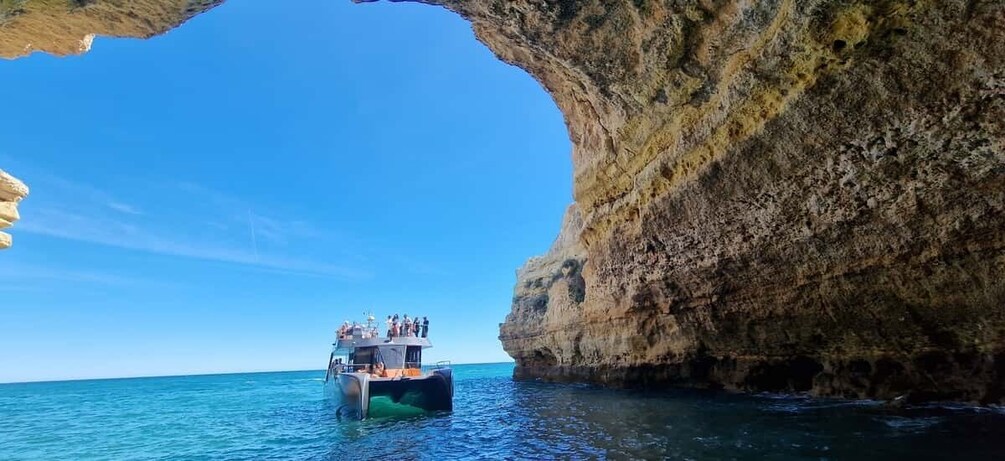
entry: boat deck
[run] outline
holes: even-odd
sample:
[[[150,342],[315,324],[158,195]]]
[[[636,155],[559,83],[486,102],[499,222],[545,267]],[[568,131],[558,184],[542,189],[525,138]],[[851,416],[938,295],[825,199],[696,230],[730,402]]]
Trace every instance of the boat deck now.
[[[433,346],[428,338],[407,336],[403,337],[394,337],[390,338],[384,337],[371,337],[367,338],[354,336],[339,339],[332,345],[338,350],[350,350],[356,348],[370,347],[390,345],[419,346],[425,349]]]

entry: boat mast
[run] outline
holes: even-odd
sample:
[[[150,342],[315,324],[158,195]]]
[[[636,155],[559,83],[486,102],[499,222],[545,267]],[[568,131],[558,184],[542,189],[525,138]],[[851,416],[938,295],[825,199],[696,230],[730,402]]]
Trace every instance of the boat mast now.
[[[376,320],[372,310],[371,311],[363,313],[366,318],[366,323],[367,331],[372,331],[374,327],[375,320]]]

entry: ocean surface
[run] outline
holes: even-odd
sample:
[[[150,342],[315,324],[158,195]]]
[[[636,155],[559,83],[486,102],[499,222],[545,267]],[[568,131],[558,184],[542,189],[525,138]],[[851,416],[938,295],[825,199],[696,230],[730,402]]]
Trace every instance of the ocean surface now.
[[[677,459],[686,460],[753,459],[785,460],[944,459],[1005,459],[1005,411],[999,409],[941,406],[893,409],[878,403],[686,391],[650,393],[608,390],[582,385],[564,385],[511,381],[512,364],[455,365],[455,410],[451,413],[419,414],[387,410],[385,415],[364,421],[341,421],[322,393],[323,371],[288,372],[15,384],[0,385],[0,460],[236,459],[261,460],[295,459],[316,460],[367,459]]]

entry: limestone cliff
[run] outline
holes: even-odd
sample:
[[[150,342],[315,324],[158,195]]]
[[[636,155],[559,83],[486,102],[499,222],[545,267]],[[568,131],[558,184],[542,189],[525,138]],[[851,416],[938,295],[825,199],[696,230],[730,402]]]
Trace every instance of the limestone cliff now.
[[[25,184],[10,175],[4,171],[0,169],[0,229],[5,229],[11,227],[20,217],[17,208],[18,203],[28,194],[28,189]],[[12,239],[10,235],[4,232],[0,232],[0,250],[9,248],[12,243]]]
[[[471,21],[477,37],[505,61],[523,67],[549,91],[564,114],[573,145],[575,200],[554,248],[519,271],[512,312],[501,327],[502,345],[517,361],[517,377],[588,381],[627,386],[683,385],[744,390],[801,391],[848,397],[891,397],[909,392],[912,398],[1002,402],[1005,397],[1005,65],[1005,3],[999,1],[857,0],[432,0]],[[36,21],[29,10],[0,29],[0,55],[16,55],[19,35]],[[70,50],[81,29],[52,36],[52,51]],[[187,17],[159,14],[143,35],[167,28]],[[53,14],[47,21],[76,21],[76,12]],[[108,34],[109,24],[99,22],[85,29]],[[146,0],[146,4],[175,5],[188,2]],[[93,0],[84,9],[120,2]]]
[[[148,38],[166,31],[182,23],[195,15],[220,4],[222,0],[0,0],[0,57],[9,58],[24,56],[36,51],[42,51],[61,56],[83,53],[89,50],[94,36],[133,37]]]
[[[530,261],[518,274],[513,310],[501,328],[503,346],[517,361],[517,377],[590,381],[619,386],[678,385],[748,390],[807,391],[827,395],[1001,402],[1005,396],[1005,84],[1005,2],[857,1],[521,1],[442,1],[443,5],[471,20],[478,37],[504,60],[525,68],[549,90],[564,113],[574,145],[575,198],[582,229],[565,254],[560,249]]]
[[[538,351],[543,341],[553,341],[557,344],[571,342],[564,332],[571,331],[568,327],[575,320],[586,295],[586,282],[582,272],[586,257],[586,251],[581,241],[582,221],[577,205],[571,205],[566,212],[560,234],[547,254],[543,256],[532,258],[517,272],[518,283],[515,289],[512,311],[501,326],[501,337],[510,350],[518,349],[517,344],[525,344],[527,350]],[[531,356],[523,358],[522,367],[535,358]]]

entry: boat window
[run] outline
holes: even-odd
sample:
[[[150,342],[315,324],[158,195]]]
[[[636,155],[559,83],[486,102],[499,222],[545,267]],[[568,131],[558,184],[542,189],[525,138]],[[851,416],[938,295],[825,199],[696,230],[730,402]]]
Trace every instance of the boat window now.
[[[355,350],[355,353],[353,354],[352,361],[355,364],[365,364],[372,365],[374,360],[374,355],[375,348],[360,348]]]
[[[421,346],[408,346],[406,353],[406,368],[421,368],[421,352],[422,350]]]
[[[384,363],[387,369],[399,369],[404,368],[405,356],[405,347],[400,345],[385,345],[380,347],[380,357]]]

